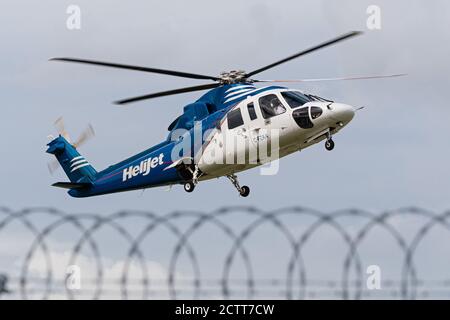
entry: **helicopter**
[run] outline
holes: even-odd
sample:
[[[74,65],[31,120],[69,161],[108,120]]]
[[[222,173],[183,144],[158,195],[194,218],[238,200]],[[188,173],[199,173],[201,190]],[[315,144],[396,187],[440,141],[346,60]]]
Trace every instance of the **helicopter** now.
[[[168,127],[169,134],[166,140],[101,171],[97,171],[76,148],[95,134],[91,126],[83,133],[78,141],[71,143],[61,118],[56,123],[59,135],[48,143],[46,152],[55,155],[57,165],[62,167],[70,182],[56,182],[52,186],[68,189],[68,194],[73,197],[87,197],[162,186],[183,185],[186,192],[192,192],[200,181],[227,176],[241,197],[248,197],[251,188],[239,184],[237,173],[271,162],[325,140],[325,150],[333,151],[335,144],[332,137],[351,122],[358,108],[293,89],[272,84],[279,82],[298,82],[370,79],[397,77],[403,74],[296,80],[258,80],[254,76],[284,63],[362,34],[360,31],[352,31],[250,72],[239,70],[222,72],[218,77],[186,72],[75,58],[53,58],[49,61],[60,61],[161,74],[192,79],[213,81],[209,83],[143,95],[120,100],[115,104],[122,105],[154,98],[196,91],[209,90],[194,102],[184,106],[183,111]],[[256,87],[257,83],[273,83],[268,86]]]

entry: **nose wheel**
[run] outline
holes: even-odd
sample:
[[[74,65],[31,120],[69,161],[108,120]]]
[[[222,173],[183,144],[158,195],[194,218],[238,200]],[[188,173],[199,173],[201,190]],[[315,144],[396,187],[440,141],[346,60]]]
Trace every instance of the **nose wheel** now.
[[[334,149],[335,144],[333,140],[330,138],[325,142],[325,146],[326,150],[330,151]]]
[[[242,186],[241,189],[240,194],[242,197],[246,197],[248,196],[250,192],[250,188],[247,186]]]
[[[242,197],[246,197],[248,196],[250,192],[250,188],[247,186],[243,186],[241,187],[238,181],[237,176],[233,174],[234,175],[227,175],[227,178],[230,180],[237,190]]]
[[[328,132],[326,136],[327,138],[326,143],[325,141],[325,146],[326,150],[330,151],[334,149],[335,144],[332,138],[332,136],[330,132]]]

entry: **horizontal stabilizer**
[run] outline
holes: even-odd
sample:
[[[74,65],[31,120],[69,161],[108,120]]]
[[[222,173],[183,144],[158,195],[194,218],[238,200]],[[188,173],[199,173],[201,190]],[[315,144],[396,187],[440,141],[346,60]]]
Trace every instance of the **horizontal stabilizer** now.
[[[52,186],[61,188],[70,189],[78,189],[85,188],[91,186],[91,184],[89,183],[81,183],[63,182],[57,182],[53,184],[52,185]]]

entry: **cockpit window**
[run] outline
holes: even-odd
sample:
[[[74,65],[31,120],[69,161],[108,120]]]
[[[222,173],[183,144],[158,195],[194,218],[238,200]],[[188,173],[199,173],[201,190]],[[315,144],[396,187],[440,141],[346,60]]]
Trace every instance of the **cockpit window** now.
[[[292,114],[294,119],[300,127],[304,129],[308,129],[313,128],[313,124],[309,116],[309,107],[305,107],[294,110]]]
[[[321,116],[323,111],[322,110],[320,107],[312,106],[310,111],[311,113],[311,118],[314,119],[315,119]]]
[[[305,95],[299,92],[295,91],[287,91],[281,93],[283,97],[291,108],[295,108],[299,107],[312,100]]]
[[[259,103],[263,117],[266,119],[276,116],[285,112],[286,112],[286,109],[278,98],[275,94],[270,94],[259,98]]]

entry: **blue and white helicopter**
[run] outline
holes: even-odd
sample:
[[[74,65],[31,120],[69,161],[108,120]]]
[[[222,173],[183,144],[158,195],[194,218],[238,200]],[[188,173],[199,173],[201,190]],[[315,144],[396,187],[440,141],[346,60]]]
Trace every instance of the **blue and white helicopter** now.
[[[254,83],[273,82],[297,82],[366,79],[401,76],[397,75],[319,79],[287,80],[256,80],[253,76],[288,61],[361,34],[361,32],[353,31],[263,67],[250,72],[238,71],[222,72],[219,77],[168,70],[73,58],[54,58],[49,60],[80,63],[204,80],[212,80],[212,83],[155,93],[122,100],[115,102],[120,105],[153,98],[207,89],[211,89],[196,101],[185,106],[182,114],[168,126],[169,134],[166,140],[125,160],[98,172],[78,151],[77,147],[93,135],[92,127],[85,131],[77,142],[71,143],[60,119],[57,123],[59,136],[48,143],[47,152],[55,155],[58,162],[68,176],[70,182],[56,182],[53,186],[69,189],[68,194],[74,197],[87,197],[125,191],[183,184],[185,191],[192,192],[200,181],[225,176],[230,180],[241,196],[247,197],[250,191],[249,187],[239,185],[236,173],[267,163],[303,149],[324,140],[326,149],[331,151],[334,147],[333,136],[351,121],[357,109],[347,104],[339,103],[293,89],[277,86],[256,87]],[[277,131],[276,156],[262,156],[258,151],[253,154],[253,161],[240,162],[235,159],[247,159],[253,150],[260,150],[275,145],[272,135],[267,132]],[[234,141],[234,148],[226,148],[226,141]],[[225,158],[235,160],[229,162]]]

